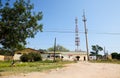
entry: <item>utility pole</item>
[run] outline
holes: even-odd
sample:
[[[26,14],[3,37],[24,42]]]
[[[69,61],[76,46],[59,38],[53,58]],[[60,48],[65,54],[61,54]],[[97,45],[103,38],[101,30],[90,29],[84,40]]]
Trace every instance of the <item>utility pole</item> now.
[[[53,61],[55,62],[55,58],[56,46],[56,39],[55,37],[54,44],[54,57]]]
[[[104,47],[104,54],[105,56],[105,52],[106,50],[104,45]]]
[[[89,55],[88,42],[87,31],[86,26],[86,22],[87,20],[85,16],[85,12],[83,12],[83,19],[85,32],[86,44],[87,54],[87,58],[89,62]]]
[[[104,45],[104,59],[106,59],[106,50]]]

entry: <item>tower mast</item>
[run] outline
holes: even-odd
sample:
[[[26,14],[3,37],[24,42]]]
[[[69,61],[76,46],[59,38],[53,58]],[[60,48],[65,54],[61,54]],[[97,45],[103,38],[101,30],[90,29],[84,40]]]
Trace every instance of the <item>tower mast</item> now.
[[[75,31],[75,48],[76,46],[75,51],[78,52],[79,50],[79,44],[80,46],[79,41],[80,43],[79,35],[78,24],[78,20],[76,16],[75,21],[75,26],[76,24]]]
[[[83,12],[83,19],[85,32],[86,44],[87,54],[87,58],[89,62],[89,55],[88,42],[87,31],[86,26],[86,22],[87,20],[85,16],[85,12]]]

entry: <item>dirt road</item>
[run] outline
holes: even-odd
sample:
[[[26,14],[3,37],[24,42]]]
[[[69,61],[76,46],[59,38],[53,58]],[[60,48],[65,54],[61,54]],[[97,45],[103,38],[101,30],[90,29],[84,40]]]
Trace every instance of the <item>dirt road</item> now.
[[[35,72],[27,74],[24,74],[15,76],[11,76],[1,77],[4,78],[120,78],[120,64],[113,64],[97,63],[93,63],[83,62],[79,62],[79,63],[67,65],[67,67],[61,69],[57,69],[50,71],[39,73],[41,72]]]

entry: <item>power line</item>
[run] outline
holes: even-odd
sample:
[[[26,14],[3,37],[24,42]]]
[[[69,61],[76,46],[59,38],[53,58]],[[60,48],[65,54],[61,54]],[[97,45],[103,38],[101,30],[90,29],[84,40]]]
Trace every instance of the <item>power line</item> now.
[[[120,33],[109,33],[105,32],[107,33],[95,33],[97,34],[101,34],[112,35],[120,35]]]
[[[59,33],[76,33],[72,31],[42,31],[44,32],[48,32]]]
[[[91,32],[93,33],[89,32],[88,34],[99,34],[112,35],[120,35],[120,33],[116,33],[106,32],[102,33],[98,32],[93,32],[95,33]],[[75,31],[42,31],[44,32],[48,32],[48,33],[50,32],[53,33],[51,32],[56,33],[75,33]],[[77,32],[79,33],[83,33],[84,34],[86,32]]]

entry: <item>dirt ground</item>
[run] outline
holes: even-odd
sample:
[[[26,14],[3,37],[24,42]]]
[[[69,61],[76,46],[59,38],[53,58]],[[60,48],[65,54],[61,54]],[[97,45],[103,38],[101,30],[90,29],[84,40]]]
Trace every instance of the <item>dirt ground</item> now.
[[[42,72],[35,72],[27,74],[23,74],[19,75],[11,76],[0,77],[1,78],[120,78],[120,64],[114,64],[98,63],[92,63],[84,62],[81,62],[77,63],[68,65],[65,67],[60,69],[58,68],[50,71]]]

